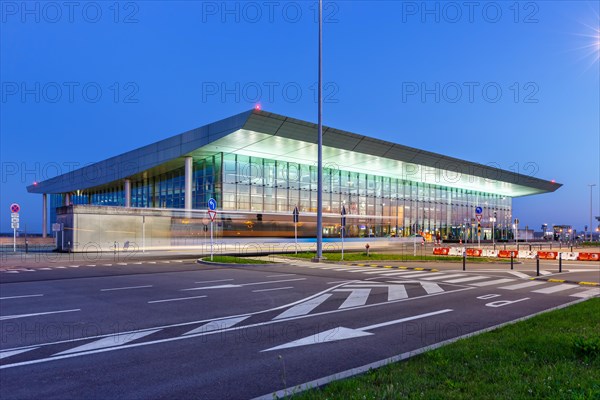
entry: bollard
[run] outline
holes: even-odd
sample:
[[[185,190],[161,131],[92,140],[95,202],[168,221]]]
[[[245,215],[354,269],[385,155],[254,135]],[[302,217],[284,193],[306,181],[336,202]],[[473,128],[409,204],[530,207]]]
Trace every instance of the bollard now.
[[[559,273],[562,273],[562,254],[563,253],[559,252]]]
[[[368,243],[367,243],[365,247],[366,249],[366,253],[367,257],[371,256],[369,254],[369,249],[370,247]]]
[[[539,256],[540,255],[536,254],[536,276],[540,276],[540,263]]]
[[[29,240],[25,239],[25,253],[28,254],[28,241]]]
[[[515,269],[514,268],[514,252],[511,251],[511,270]]]
[[[466,251],[463,251],[463,271],[467,270],[466,269]]]

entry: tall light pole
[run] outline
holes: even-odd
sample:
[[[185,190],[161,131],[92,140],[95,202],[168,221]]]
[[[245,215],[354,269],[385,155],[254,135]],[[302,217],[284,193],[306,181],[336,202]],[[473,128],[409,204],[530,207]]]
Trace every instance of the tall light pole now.
[[[318,9],[318,39],[319,43],[318,48],[318,125],[318,177],[317,200],[317,251],[315,259],[317,262],[322,260],[322,179],[322,0],[319,0]]]
[[[590,235],[590,242],[591,242],[593,238],[592,231],[593,233],[592,226],[592,209],[593,187],[597,185],[595,184],[591,184],[587,185],[590,187],[590,221],[589,225]]]

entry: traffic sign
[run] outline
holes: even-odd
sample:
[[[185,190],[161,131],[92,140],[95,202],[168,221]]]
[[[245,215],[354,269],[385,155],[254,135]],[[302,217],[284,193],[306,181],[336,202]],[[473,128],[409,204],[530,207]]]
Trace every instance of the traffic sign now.
[[[217,213],[216,211],[209,210],[208,213],[211,221],[214,221]]]
[[[477,221],[480,222],[481,222],[482,216],[481,214],[477,214],[476,217]]]
[[[19,222],[15,222],[17,223],[11,223],[11,229],[19,229]]]
[[[345,228],[346,224],[346,219],[345,214],[346,216],[346,210],[344,205],[342,206],[341,215],[342,215],[341,222],[341,226]]]
[[[482,214],[482,207],[478,206],[477,206],[475,210],[476,212],[476,214]]]
[[[208,206],[209,210],[214,211],[215,211],[217,207],[217,203],[215,199],[214,198],[210,198],[208,202]]]
[[[293,211],[293,221],[294,223],[298,223],[299,221],[299,211],[297,206],[296,206]]]
[[[18,213],[20,210],[20,205],[16,203],[13,203],[10,205],[10,209],[12,213]]]
[[[62,228],[61,223],[53,223],[52,226],[52,231],[54,232],[58,232],[62,230]]]

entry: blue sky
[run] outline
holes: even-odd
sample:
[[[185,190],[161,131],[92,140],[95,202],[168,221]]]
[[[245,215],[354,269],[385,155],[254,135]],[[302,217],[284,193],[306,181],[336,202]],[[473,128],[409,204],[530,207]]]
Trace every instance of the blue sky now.
[[[265,110],[317,122],[315,95],[317,48],[316,3],[302,1],[186,2],[135,1],[127,2],[37,2],[3,1],[1,19],[0,155],[1,159],[0,232],[10,231],[9,203],[21,203],[22,226],[33,232],[41,230],[41,196],[26,193],[26,185],[69,171],[74,166],[88,164],[252,108],[258,101]],[[600,214],[600,119],[598,43],[599,1],[478,2],[469,9],[468,2],[328,1],[324,3],[324,124],[378,138],[564,183],[556,193],[515,199],[513,215],[537,230],[541,224],[573,224],[578,230],[589,224],[590,184],[595,182],[593,216]]]

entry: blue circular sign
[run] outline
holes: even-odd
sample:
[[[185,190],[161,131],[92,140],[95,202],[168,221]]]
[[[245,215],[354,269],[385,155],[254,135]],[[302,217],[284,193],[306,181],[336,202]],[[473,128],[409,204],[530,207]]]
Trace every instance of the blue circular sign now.
[[[478,206],[477,208],[476,206],[475,212],[476,210],[476,214],[482,214],[482,207]]]
[[[217,207],[217,203],[215,199],[214,198],[210,198],[208,202],[208,206],[209,210],[214,211],[215,211]]]

